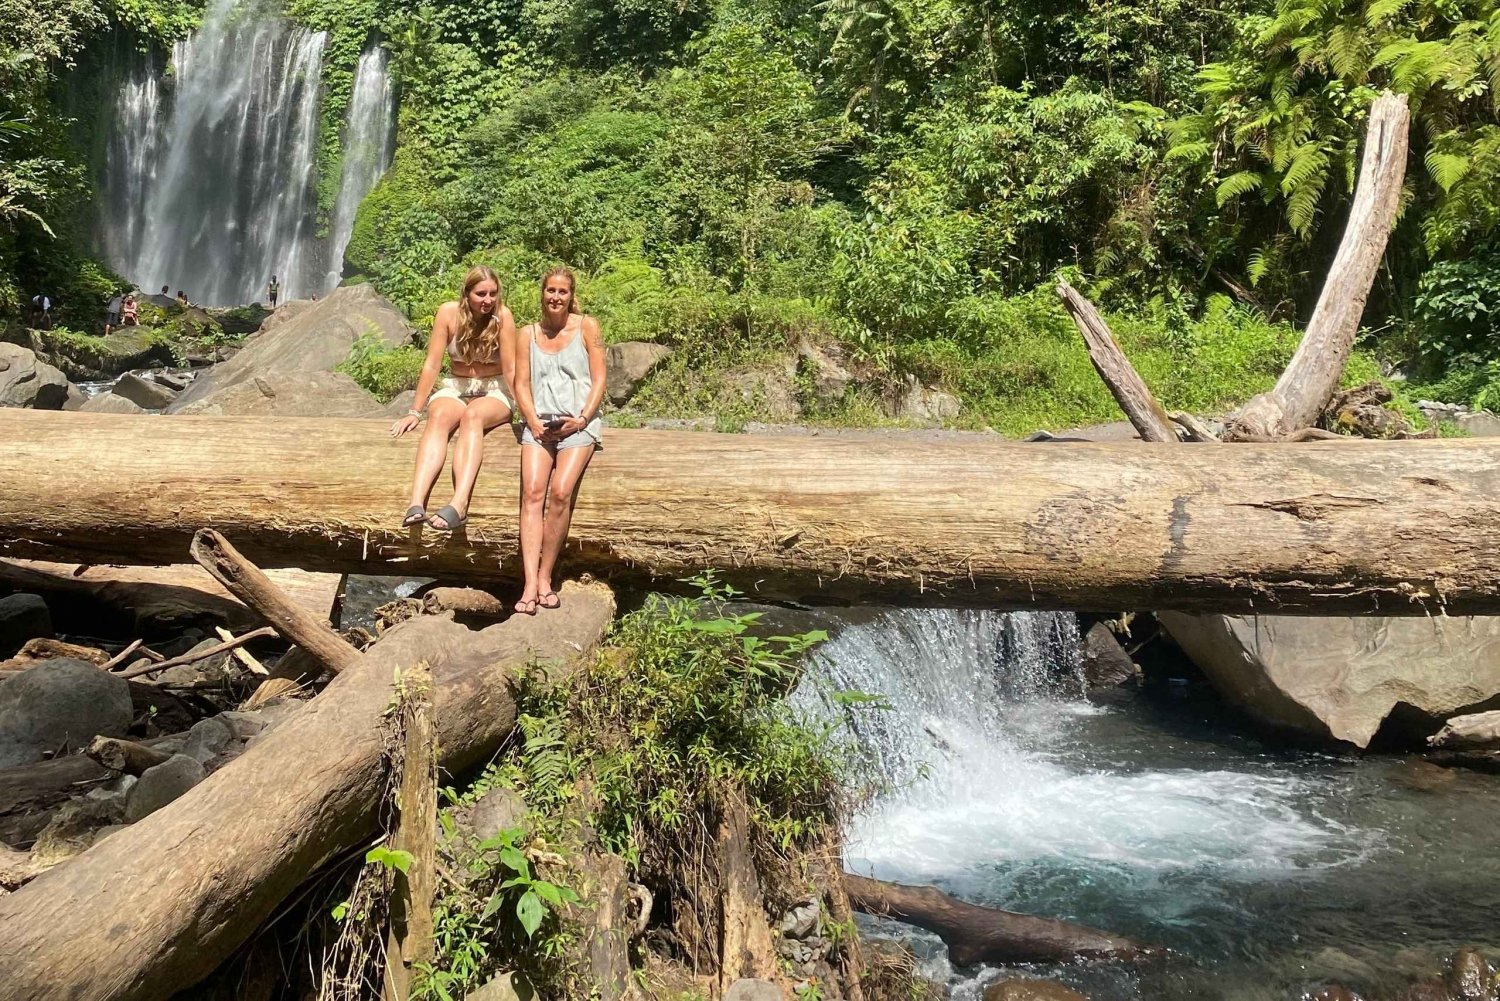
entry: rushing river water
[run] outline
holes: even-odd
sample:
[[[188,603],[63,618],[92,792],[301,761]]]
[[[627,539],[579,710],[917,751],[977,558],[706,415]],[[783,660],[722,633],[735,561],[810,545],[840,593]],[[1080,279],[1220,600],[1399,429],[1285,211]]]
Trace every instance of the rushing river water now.
[[[1097,1001],[1132,999],[1291,999],[1328,980],[1387,993],[1414,975],[1433,972],[1455,947],[1493,942],[1500,919],[1500,866],[1494,822],[1500,784],[1486,776],[1437,772],[1435,785],[1398,759],[1355,759],[1281,749],[1258,739],[1212,701],[1132,696],[1103,707],[1060,694],[1077,661],[1077,632],[1071,615],[889,611],[861,614],[822,648],[811,674],[822,686],[882,693],[892,708],[852,711],[821,704],[821,713],[849,714],[858,744],[889,787],[850,824],[846,857],[851,870],[897,881],[935,884],[964,899],[1074,921],[1168,945],[1179,957],[1141,970],[1124,964],[1041,968],[1026,972],[1067,982]],[[931,974],[950,981],[958,1001],[974,998],[995,971],[951,970],[936,938],[916,932],[915,943]],[[910,928],[882,922],[878,930],[912,939]],[[823,704],[806,683],[800,698]]]

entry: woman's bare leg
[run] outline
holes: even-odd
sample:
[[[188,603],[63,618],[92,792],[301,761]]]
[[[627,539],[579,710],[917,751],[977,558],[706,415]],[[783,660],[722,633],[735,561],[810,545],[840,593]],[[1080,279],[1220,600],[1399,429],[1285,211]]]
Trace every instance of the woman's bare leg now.
[[[429,402],[426,425],[419,443],[409,505],[425,507],[436,479],[446,459],[449,440],[464,414],[466,408],[460,401],[445,397]]]
[[[552,580],[555,565],[568,533],[574,505],[581,480],[596,446],[589,445],[559,450],[554,471],[547,492],[547,504],[537,581],[538,595],[544,595],[554,591]]]
[[[467,514],[477,477],[483,461],[484,435],[491,429],[507,421],[510,415],[510,408],[501,401],[490,397],[482,397],[469,401],[459,421],[452,463],[454,491],[450,504],[462,516]],[[444,530],[449,527],[445,524],[434,526]]]
[[[553,457],[546,448],[535,444],[523,444],[521,451],[521,502],[520,532],[521,554],[525,583],[519,604],[534,602],[538,594],[538,572],[543,544],[544,522],[544,508],[547,497],[549,480],[553,474]]]

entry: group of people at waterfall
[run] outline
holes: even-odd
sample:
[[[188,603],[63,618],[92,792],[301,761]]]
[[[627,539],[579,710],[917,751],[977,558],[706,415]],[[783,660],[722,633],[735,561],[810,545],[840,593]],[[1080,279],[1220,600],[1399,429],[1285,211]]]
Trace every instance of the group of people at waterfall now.
[[[575,275],[565,267],[554,267],[541,276],[540,291],[541,319],[518,332],[497,275],[482,264],[467,272],[459,298],[438,308],[411,410],[394,422],[390,434],[398,438],[427,421],[418,448],[409,506],[401,525],[450,533],[463,528],[483,458],[484,435],[518,415],[522,420],[520,538],[525,584],[514,610],[525,615],[560,607],[553,574],[567,535],[581,479],[600,441],[600,413],[606,385],[605,353],[598,321],[577,309]],[[429,513],[428,500],[455,436],[452,465],[454,491],[450,502]],[[442,375],[445,354],[452,374]]]

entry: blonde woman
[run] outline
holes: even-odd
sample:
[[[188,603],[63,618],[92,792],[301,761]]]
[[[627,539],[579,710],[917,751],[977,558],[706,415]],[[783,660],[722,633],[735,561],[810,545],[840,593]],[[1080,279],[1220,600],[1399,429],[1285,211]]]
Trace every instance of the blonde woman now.
[[[541,322],[527,326],[516,352],[516,402],[526,426],[522,436],[520,541],[525,581],[523,594],[513,607],[522,614],[561,607],[553,582],[555,565],[569,531],[573,508],[582,477],[600,440],[600,412],[606,385],[605,351],[598,321],[576,311],[574,274],[560,266],[547,272],[541,281]]]
[[[511,311],[503,304],[500,280],[490,268],[480,265],[467,272],[459,299],[442,304],[437,313],[411,410],[392,425],[390,436],[397,438],[418,426],[425,412],[427,425],[419,443],[408,509],[402,521],[403,528],[425,523],[437,531],[451,533],[466,525],[471,497],[483,459],[483,438],[488,431],[510,420],[514,390],[516,331]],[[448,441],[457,433],[452,462],[453,494],[449,503],[430,515],[425,511],[428,499],[446,458]],[[439,380],[445,351],[449,357],[452,375]]]

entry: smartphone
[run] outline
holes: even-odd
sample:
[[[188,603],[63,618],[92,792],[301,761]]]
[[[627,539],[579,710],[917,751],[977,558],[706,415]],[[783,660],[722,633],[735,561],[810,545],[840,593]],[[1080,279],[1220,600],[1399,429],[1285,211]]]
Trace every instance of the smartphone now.
[[[565,422],[565,418],[561,417],[552,417],[544,422],[544,429],[554,431],[559,430]]]

